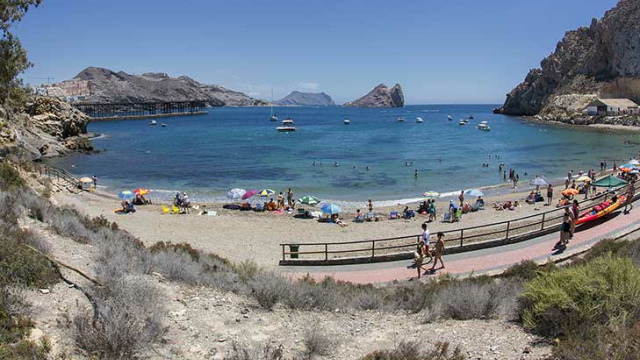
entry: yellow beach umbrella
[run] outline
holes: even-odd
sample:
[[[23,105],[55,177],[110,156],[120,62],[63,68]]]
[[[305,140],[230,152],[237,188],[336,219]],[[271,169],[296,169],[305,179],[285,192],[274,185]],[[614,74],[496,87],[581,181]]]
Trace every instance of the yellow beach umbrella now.
[[[581,182],[590,182],[592,181],[591,178],[585,175],[581,176],[576,179],[576,181]]]
[[[88,177],[82,177],[84,178],[80,178],[79,181],[83,183],[89,183],[93,182],[93,179],[92,179]]]

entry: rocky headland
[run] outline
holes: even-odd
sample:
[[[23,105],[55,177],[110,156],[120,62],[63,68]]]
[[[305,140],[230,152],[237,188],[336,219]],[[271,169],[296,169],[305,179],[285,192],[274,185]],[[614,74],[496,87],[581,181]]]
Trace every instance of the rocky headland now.
[[[640,0],[621,0],[616,7],[606,12],[602,19],[593,19],[590,26],[567,32],[562,40],[558,43],[554,52],[541,61],[541,67],[530,71],[523,82],[517,86],[509,93],[503,106],[495,110],[496,113],[523,116],[535,116],[540,119],[579,124],[604,123],[638,125],[638,119],[631,117],[591,117],[586,115],[585,109],[590,102],[597,98],[627,98],[640,103]]]
[[[332,106],[336,105],[332,98],[324,92],[318,93],[305,92],[293,91],[288,95],[280,100],[276,101],[277,104],[287,106]]]
[[[243,93],[230,90],[218,85],[207,85],[185,76],[174,78],[165,73],[145,73],[141,75],[131,75],[122,71],[118,72],[103,68],[95,67],[87,67],[72,79],[61,83],[60,88],[87,87],[88,93],[83,96],[83,102],[113,103],[126,102],[151,102],[174,101],[206,100],[209,106],[215,107],[220,106],[265,106],[270,104],[266,101],[255,99]]]
[[[54,157],[74,151],[93,152],[93,147],[89,139],[92,135],[87,133],[87,126],[89,119],[85,114],[75,109],[68,104],[57,99],[40,97],[33,102],[28,104],[22,109],[9,109],[0,107],[0,157],[15,156],[21,159],[38,160],[44,157]]]
[[[404,107],[404,96],[400,84],[397,84],[390,89],[384,84],[380,84],[364,96],[356,100],[344,104],[343,106],[348,107],[382,108]]]

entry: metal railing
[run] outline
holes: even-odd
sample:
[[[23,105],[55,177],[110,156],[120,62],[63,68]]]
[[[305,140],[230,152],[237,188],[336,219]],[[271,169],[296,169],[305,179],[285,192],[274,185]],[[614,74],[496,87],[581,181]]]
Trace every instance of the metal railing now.
[[[33,163],[36,170],[40,175],[49,177],[50,179],[54,179],[60,182],[64,182],[68,186],[72,188],[77,188],[81,182],[74,175],[65,169],[57,168],[45,164],[39,163]]]
[[[286,243],[280,244],[282,251],[281,265],[330,265],[340,263],[375,262],[397,260],[399,256],[409,256],[413,251],[421,234],[388,238],[342,242],[300,243]],[[505,244],[521,241],[553,232],[558,230],[566,207],[559,207],[548,211],[519,218],[483,225],[443,231],[445,235],[446,253],[452,253]],[[579,202],[581,210],[593,207],[600,203],[605,196],[612,196],[612,192],[605,192]],[[617,188],[614,192],[619,195],[626,192],[627,186]]]

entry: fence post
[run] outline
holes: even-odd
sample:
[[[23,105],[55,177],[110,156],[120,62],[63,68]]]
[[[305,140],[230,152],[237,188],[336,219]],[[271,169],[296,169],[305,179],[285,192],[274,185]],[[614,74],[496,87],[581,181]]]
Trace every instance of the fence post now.
[[[542,219],[541,230],[544,230],[545,216],[547,214],[543,213],[542,215]]]
[[[329,244],[325,243],[325,261],[328,261],[328,245]]]
[[[510,222],[510,221],[507,222],[507,226],[505,240],[509,238]]]
[[[372,258],[376,257],[375,256],[375,240],[372,240]]]
[[[460,245],[462,248],[463,244],[463,239],[464,233],[464,229],[461,229],[460,236]]]
[[[285,246],[284,244],[280,246],[282,246],[282,260],[285,261]]]

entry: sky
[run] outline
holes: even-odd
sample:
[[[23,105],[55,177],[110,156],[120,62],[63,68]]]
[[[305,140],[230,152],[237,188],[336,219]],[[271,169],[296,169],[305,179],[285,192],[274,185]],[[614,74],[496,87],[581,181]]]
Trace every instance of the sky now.
[[[403,86],[406,104],[497,104],[503,102],[506,94],[524,78],[529,69],[539,67],[540,60],[551,53],[566,31],[590,24],[592,18],[599,18],[616,4],[617,0],[406,0],[402,1],[374,0],[311,1],[307,0],[199,0],[117,0],[99,1],[77,0],[45,0],[38,8],[32,8],[14,30],[28,51],[29,58],[35,65],[24,74],[24,80],[31,84],[69,80],[86,67],[95,66],[136,74],[147,72],[165,72],[172,76],[187,75],[203,83],[218,84],[266,100],[281,98],[293,90],[328,93],[338,103],[354,100],[382,82],[391,87],[397,82]]]

